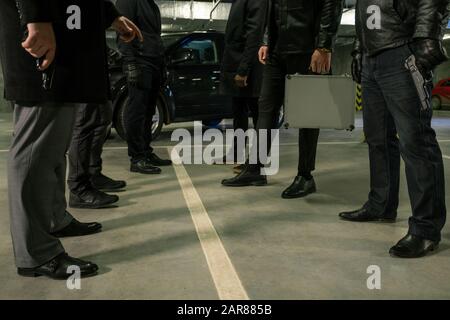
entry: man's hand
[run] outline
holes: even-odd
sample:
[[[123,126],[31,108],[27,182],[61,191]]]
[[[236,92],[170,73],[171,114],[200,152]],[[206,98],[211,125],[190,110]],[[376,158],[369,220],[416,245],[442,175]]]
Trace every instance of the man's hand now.
[[[56,41],[54,32],[53,27],[51,23],[29,23],[27,26],[28,34],[26,39],[22,43],[22,47],[32,56],[37,59],[42,59],[39,69],[42,71],[46,70],[51,64],[55,58],[56,46]]]
[[[269,55],[269,51],[268,46],[262,46],[259,50],[258,55],[260,63],[265,65],[267,62],[268,57]]]
[[[327,74],[330,72],[331,68],[331,52],[326,52],[319,49],[316,49],[312,56],[310,68],[312,72],[319,74]]]
[[[448,59],[446,52],[442,45],[442,42],[437,40],[432,39],[422,38],[423,39],[418,39],[410,44],[410,48],[416,58],[416,62],[417,66],[423,75],[425,76],[435,68],[442,63]]]
[[[248,76],[246,76],[236,75],[234,79],[236,86],[240,88],[243,88],[248,86]]]
[[[120,37],[123,41],[128,43],[132,41],[137,37],[142,43],[144,40],[143,36],[140,30],[132,21],[127,18],[123,16],[122,16],[120,17],[119,17],[113,22],[112,27],[119,35]]]

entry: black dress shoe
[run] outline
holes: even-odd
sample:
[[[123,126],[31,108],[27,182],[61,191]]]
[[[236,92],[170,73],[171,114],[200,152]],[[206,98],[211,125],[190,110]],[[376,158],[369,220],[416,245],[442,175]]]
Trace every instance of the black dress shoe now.
[[[94,209],[106,208],[110,206],[119,201],[119,197],[115,195],[110,195],[98,190],[94,189],[88,189],[78,194],[70,193],[69,204],[71,208]]]
[[[156,153],[153,153],[149,155],[147,159],[152,165],[159,167],[164,166],[168,166],[172,165],[172,161],[170,160],[162,159],[155,154]]]
[[[282,198],[284,199],[288,199],[301,198],[313,193],[317,191],[315,182],[313,178],[309,180],[301,176],[297,176],[294,181],[282,194]]]
[[[253,169],[247,165],[243,171],[236,176],[230,179],[226,179],[222,181],[222,186],[233,187],[257,186],[263,186],[267,185],[267,177],[260,174],[260,167]]]
[[[354,211],[344,212],[340,213],[339,216],[342,220],[350,221],[355,222],[377,222],[392,223],[396,222],[396,213],[388,215],[376,215],[372,213],[365,207],[362,208]]]
[[[426,256],[429,253],[434,251],[438,249],[439,242],[437,242],[425,239],[409,234],[402,239],[393,247],[389,251],[390,255],[394,257],[407,258],[418,258]]]
[[[161,169],[157,167],[154,166],[148,159],[144,159],[137,162],[131,163],[130,170],[132,172],[144,174],[159,174],[161,173]]]
[[[72,237],[84,236],[93,234],[101,232],[102,226],[101,224],[96,222],[90,223],[82,223],[74,219],[69,225],[63,229],[56,232],[52,233],[52,235],[59,238]]]
[[[100,173],[100,174],[92,176],[91,178],[91,182],[94,188],[98,190],[105,191],[114,191],[122,189],[126,187],[126,182],[121,180],[114,180]]]
[[[45,264],[39,267],[33,268],[18,268],[18,274],[25,277],[34,277],[45,276],[49,277],[53,279],[62,280],[68,279],[74,273],[68,273],[69,266],[71,269],[75,266],[79,268],[82,277],[86,277],[95,275],[98,271],[98,266],[94,263],[70,257],[67,253],[63,253]]]

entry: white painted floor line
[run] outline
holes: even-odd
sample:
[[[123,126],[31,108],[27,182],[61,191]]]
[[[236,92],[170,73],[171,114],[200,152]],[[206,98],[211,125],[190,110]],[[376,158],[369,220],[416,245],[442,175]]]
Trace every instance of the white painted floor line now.
[[[444,155],[443,154],[443,158],[449,160],[450,160],[450,156]]]
[[[223,300],[250,300],[235,269],[205,208],[184,166],[182,165],[174,165],[174,169],[183,193],[187,206],[189,210],[209,268],[212,278],[214,282],[220,299]],[[167,149],[171,155],[172,147]]]

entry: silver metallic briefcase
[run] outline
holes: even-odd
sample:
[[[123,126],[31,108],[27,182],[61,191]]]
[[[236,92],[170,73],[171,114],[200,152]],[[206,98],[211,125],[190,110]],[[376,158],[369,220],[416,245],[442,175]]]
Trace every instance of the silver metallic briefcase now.
[[[285,106],[285,113],[286,127],[295,128],[311,128],[353,130],[355,122],[355,106],[356,86],[351,77],[347,76],[328,76],[306,75],[288,75],[286,79]]]

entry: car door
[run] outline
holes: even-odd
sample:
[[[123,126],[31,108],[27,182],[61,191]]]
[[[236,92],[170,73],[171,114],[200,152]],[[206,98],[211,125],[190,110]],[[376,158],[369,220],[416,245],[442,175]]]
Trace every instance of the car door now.
[[[170,86],[174,101],[176,106],[175,111],[175,116],[176,120],[181,118],[187,120],[199,120],[219,112],[223,103],[219,94],[220,80],[220,66],[223,49],[219,40],[214,33],[199,33],[190,35],[180,42],[178,46],[172,50],[170,57],[169,69],[171,77],[170,82]]]
[[[450,105],[450,79],[442,83],[441,89],[440,91],[443,105]]]

